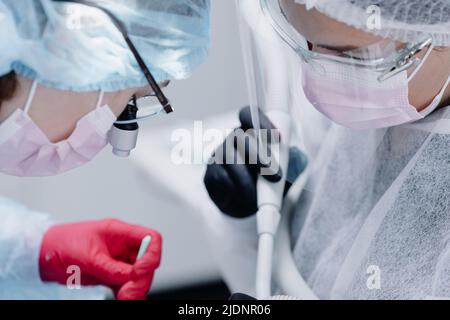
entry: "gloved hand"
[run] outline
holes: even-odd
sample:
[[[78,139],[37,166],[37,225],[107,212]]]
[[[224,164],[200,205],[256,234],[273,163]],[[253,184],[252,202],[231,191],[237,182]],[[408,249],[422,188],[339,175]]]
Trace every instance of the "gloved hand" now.
[[[223,155],[223,164],[212,163],[208,164],[204,179],[204,183],[211,199],[222,212],[230,216],[237,218],[245,218],[257,212],[257,200],[256,181],[262,165],[260,163],[254,164],[226,164],[227,140],[234,139],[239,133],[243,134],[247,130],[253,128],[250,107],[245,107],[240,112],[239,117],[241,124],[240,130],[230,134],[220,148]],[[307,163],[307,158],[301,151],[296,148],[290,148],[288,175],[288,181],[294,181],[305,170]],[[268,118],[260,111],[260,124],[262,129],[270,130],[275,128]],[[291,182],[286,182],[285,194],[291,185]],[[247,150],[245,150],[246,159],[249,159]]]
[[[69,266],[79,266],[81,273],[81,285],[104,285],[112,288],[118,300],[132,300],[145,299],[150,288],[154,272],[160,263],[161,251],[161,237],[156,231],[135,225],[131,225],[114,219],[107,220],[83,222],[70,224],[55,225],[48,230],[44,236],[40,252],[39,264],[41,279],[45,281],[51,281],[66,285],[69,275],[67,271]],[[151,235],[151,242],[146,252],[140,260],[136,261],[142,239],[148,235]]]

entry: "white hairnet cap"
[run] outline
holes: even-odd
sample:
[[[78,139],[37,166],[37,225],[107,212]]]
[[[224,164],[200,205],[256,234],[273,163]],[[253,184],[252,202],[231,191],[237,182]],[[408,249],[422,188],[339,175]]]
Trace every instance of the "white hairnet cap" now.
[[[403,42],[416,42],[421,40],[425,37],[431,35],[435,46],[450,46],[450,0],[380,0],[376,1],[370,0],[295,0],[296,3],[305,4],[308,9],[315,8],[322,13],[336,20],[365,31],[370,32],[383,37],[392,39]],[[376,14],[379,14],[379,23],[372,23],[377,20]]]

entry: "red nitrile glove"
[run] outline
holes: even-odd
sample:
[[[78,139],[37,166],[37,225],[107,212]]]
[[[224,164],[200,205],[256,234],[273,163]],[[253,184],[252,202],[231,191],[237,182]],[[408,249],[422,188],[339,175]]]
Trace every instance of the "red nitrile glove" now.
[[[50,228],[44,236],[41,247],[39,261],[40,274],[43,281],[51,281],[66,284],[71,274],[67,269],[71,266],[79,266],[81,273],[81,285],[102,285],[110,287],[115,293],[117,300],[132,300],[145,299],[150,288],[154,272],[160,263],[162,242],[160,234],[153,230],[136,225],[132,225],[113,219],[99,221],[94,221],[57,225]],[[137,254],[143,238],[151,235],[151,243],[142,258],[136,261]]]

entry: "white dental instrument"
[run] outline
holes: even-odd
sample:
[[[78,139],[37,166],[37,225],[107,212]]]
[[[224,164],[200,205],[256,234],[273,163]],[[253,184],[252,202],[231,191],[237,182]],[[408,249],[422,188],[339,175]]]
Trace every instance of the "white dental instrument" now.
[[[141,243],[136,260],[137,261],[141,259],[147,250],[150,244],[152,237],[149,235],[145,236],[141,242]]]

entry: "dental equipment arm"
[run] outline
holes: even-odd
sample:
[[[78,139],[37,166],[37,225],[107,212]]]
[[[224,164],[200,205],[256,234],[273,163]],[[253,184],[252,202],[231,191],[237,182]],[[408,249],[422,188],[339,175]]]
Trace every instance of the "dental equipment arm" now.
[[[280,133],[281,138],[277,146],[278,150],[270,155],[281,168],[282,178],[279,182],[268,181],[263,175],[259,176],[257,182],[257,227],[259,239],[256,278],[256,289],[257,299],[273,299],[271,290],[272,278],[272,265],[275,239],[281,217],[284,189],[289,159],[289,145],[291,138],[290,98],[289,73],[284,48],[281,40],[265,18],[259,1],[251,0],[237,0],[238,9],[242,17],[241,26],[241,37],[247,76],[247,83],[250,94],[250,103],[254,125],[256,129],[260,128],[260,122],[258,108],[263,103],[268,117]],[[308,292],[297,298],[311,298],[315,297],[297,270],[296,282],[300,288],[301,293]],[[289,236],[289,220],[283,224],[284,230],[283,236]],[[255,66],[255,56],[259,57],[260,66]],[[265,150],[261,136],[259,132],[259,144]],[[263,70],[262,74],[257,74],[255,70]],[[282,275],[281,286],[286,283]],[[284,248],[285,251],[292,248]],[[278,267],[275,271],[281,271]],[[278,274],[276,279],[281,278]],[[306,181],[306,174],[303,179]],[[271,147],[273,151],[274,143]],[[285,296],[284,298],[294,298]]]
[[[279,42],[273,29],[265,22],[258,2],[253,0],[241,0],[236,3],[243,17],[247,20],[248,25],[252,27],[253,34],[245,34],[250,31],[244,28],[241,30],[242,36],[242,42],[247,69],[249,90],[256,95],[250,97],[250,103],[254,125],[258,134],[260,150],[264,147],[259,130],[260,124],[256,91],[257,84],[253,58],[254,54],[261,54],[261,66],[264,71],[263,83],[260,83],[264,97],[265,105],[268,117],[279,131],[282,138],[278,145],[278,152],[272,152],[273,163],[277,163],[283,168],[287,168],[291,127],[289,115],[289,99],[287,77],[283,55],[279,45],[271,45]],[[283,174],[282,179],[277,182],[270,182],[261,175],[257,181],[257,227],[259,239],[256,278],[256,289],[257,299],[267,299],[271,298],[272,266],[274,239],[279,225],[286,174],[286,170],[282,170]],[[252,42],[246,40],[254,38],[254,47],[251,46]]]

